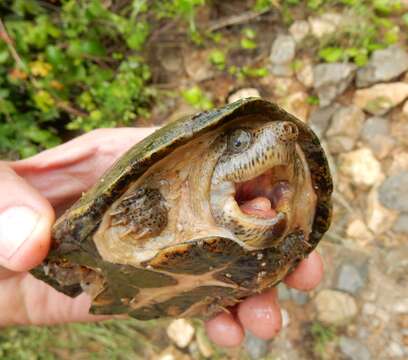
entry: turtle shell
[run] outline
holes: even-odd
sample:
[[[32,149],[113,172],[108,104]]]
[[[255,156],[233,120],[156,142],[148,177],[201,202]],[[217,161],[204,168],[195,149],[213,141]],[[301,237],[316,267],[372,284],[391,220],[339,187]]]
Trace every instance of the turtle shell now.
[[[200,113],[168,124],[134,146],[107,171],[93,188],[86,193],[54,224],[52,248],[44,263],[32,271],[34,275],[65,294],[73,297],[84,291],[90,293],[93,299],[91,312],[102,314],[126,313],[140,319],[150,319],[165,316],[183,316],[211,314],[251,294],[275,285],[295,267],[297,263],[314,249],[330,225],[332,207],[331,202],[332,182],[326,157],[317,137],[308,126],[273,103],[257,98],[247,98],[217,109]],[[197,241],[180,243],[162,247],[152,258],[138,266],[114,263],[103,259],[94,243],[94,236],[106,211],[138,179],[155,164],[188,142],[235,120],[248,115],[267,117],[269,122],[284,120],[294,123],[299,131],[297,142],[303,152],[309,168],[312,186],[317,198],[313,220],[309,235],[299,231],[290,233],[276,246],[255,250],[247,249],[225,237],[219,236],[204,237]],[[154,301],[156,294],[162,294],[164,288],[169,295],[161,302]],[[190,282],[198,285],[186,287]]]

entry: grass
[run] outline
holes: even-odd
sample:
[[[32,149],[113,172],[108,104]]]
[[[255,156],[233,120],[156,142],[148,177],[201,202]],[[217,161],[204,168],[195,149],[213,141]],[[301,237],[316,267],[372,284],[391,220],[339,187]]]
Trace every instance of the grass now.
[[[79,359],[144,359],[153,357],[168,343],[164,335],[164,321],[155,321],[143,322],[135,320],[113,320],[100,323],[71,324],[51,327],[16,327],[5,329],[0,334],[0,359],[18,360]]]

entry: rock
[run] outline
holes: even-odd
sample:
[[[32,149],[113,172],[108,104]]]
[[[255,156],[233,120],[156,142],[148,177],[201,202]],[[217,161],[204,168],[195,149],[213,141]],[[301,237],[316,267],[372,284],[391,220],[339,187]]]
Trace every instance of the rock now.
[[[408,171],[406,172],[402,172],[387,178],[379,188],[379,198],[382,204],[389,208],[394,209],[399,211],[408,212]]]
[[[337,110],[341,106],[336,103],[326,107],[322,107],[315,110],[310,116],[308,122],[312,129],[317,135],[317,136],[321,138],[324,136],[327,129],[330,123],[330,121],[333,115]]]
[[[383,233],[391,229],[398,216],[398,213],[381,205],[378,194],[378,190],[377,186],[372,188],[367,197],[367,201],[366,222],[368,227],[374,234],[378,235]]]
[[[352,150],[363,126],[365,115],[358,107],[353,105],[351,106],[339,108],[334,114],[329,128],[326,133],[328,141],[330,152],[335,154]]]
[[[371,117],[366,120],[362,128],[361,135],[361,139],[368,144],[373,152],[378,158],[382,159],[388,155],[391,151],[395,144],[395,140],[390,136],[390,129],[389,122],[386,118],[380,117]]]
[[[391,161],[388,165],[387,172],[387,176],[391,176],[399,174],[399,173],[404,171],[408,171],[408,153],[405,148],[398,148],[393,150],[390,157]]]
[[[320,64],[314,67],[313,71],[314,87],[317,93],[322,107],[329,105],[337,96],[344,92],[352,81],[355,73],[356,67],[354,64],[342,63],[332,63],[330,64]]]
[[[295,289],[289,288],[283,283],[278,284],[278,296],[280,301],[282,301],[293,300],[296,304],[301,305],[302,305],[306,304],[309,300],[309,296],[307,292],[303,292]]]
[[[307,93],[301,92],[295,92],[287,97],[278,103],[287,111],[292,114],[301,120],[305,122],[307,120],[310,106],[307,101],[308,97]]]
[[[292,36],[283,34],[278,35],[273,43],[271,52],[270,57],[270,61],[274,64],[287,64],[291,62],[294,58],[295,54],[295,49],[296,45],[294,40]]]
[[[289,31],[293,38],[297,43],[299,43],[308,35],[310,31],[310,27],[309,23],[305,20],[298,20],[293,22],[293,24],[289,27]]]
[[[324,323],[336,325],[341,325],[346,323],[352,319],[357,313],[357,306],[353,297],[346,293],[340,291],[328,289],[322,289],[317,295],[314,300],[315,305],[317,309],[317,319]]]
[[[342,336],[340,339],[339,344],[340,349],[342,353],[352,360],[370,360],[371,356],[369,351],[363,344],[356,340],[351,338]]]
[[[189,360],[192,358],[186,354],[185,354],[179,350],[172,346],[169,346],[160,353],[155,359],[160,360]]]
[[[381,82],[393,80],[403,73],[408,70],[408,54],[404,49],[397,45],[393,45],[385,49],[377,50],[373,53],[371,58],[367,65],[357,71],[356,83],[357,87],[364,87]]]
[[[283,301],[290,300],[291,298],[291,293],[289,288],[282,282],[280,283],[279,283],[277,287],[278,289],[278,296],[279,300]]]
[[[307,292],[303,292],[292,288],[289,290],[291,298],[296,304],[301,305],[305,305],[309,300],[309,296]]]
[[[184,319],[177,319],[172,321],[169,325],[167,329],[167,335],[178,347],[183,348],[187,347],[193,338],[195,331],[194,327],[190,323],[190,322]]]
[[[313,67],[312,62],[308,59],[304,59],[301,63],[298,69],[296,69],[296,76],[299,82],[301,82],[305,87],[309,88],[313,86]]]
[[[291,62],[293,61],[295,54],[295,49],[296,45],[294,40],[292,36],[289,35],[279,34],[273,43],[271,52],[270,56],[270,60],[272,64],[271,71],[272,74],[278,76],[284,76],[288,77],[292,75],[293,71]]]
[[[392,229],[396,232],[407,234],[408,234],[408,213],[401,213],[394,224]]]
[[[354,239],[358,240],[364,244],[371,242],[374,238],[372,233],[369,230],[365,223],[360,219],[353,219],[349,224],[346,230],[346,235],[351,238]]]
[[[404,347],[396,342],[392,341],[387,348],[387,352],[390,357],[396,358],[400,358],[404,357],[405,351],[404,352]]]
[[[240,89],[231,94],[228,98],[228,103],[231,103],[236,101],[242,99],[250,97],[260,97],[260,95],[259,91],[255,88],[243,88],[241,89]]]
[[[281,308],[282,327],[282,328],[286,328],[289,324],[290,323],[290,319],[289,314],[287,310],[283,308]]]
[[[405,102],[402,109],[402,113],[406,116],[408,117],[408,100],[406,101]]]
[[[354,295],[358,293],[358,292],[365,284],[365,280],[360,272],[358,268],[351,264],[343,264],[340,269],[337,282],[337,289],[350,293]],[[364,277],[366,277],[366,273]]]
[[[251,333],[250,332],[246,332],[245,341],[245,347],[251,359],[255,360],[263,358],[268,352],[268,342],[255,336]]]
[[[381,165],[377,159],[374,156],[372,152],[369,148],[362,148],[357,150],[339,155],[339,171],[345,175],[350,177],[352,183],[356,186],[366,188],[380,182],[384,176],[381,170]]]
[[[203,49],[205,50],[190,51],[186,51],[184,55],[184,66],[185,70],[188,75],[194,82],[198,82],[203,81],[210,78],[214,75],[215,71],[213,67],[208,59],[210,55],[211,51],[210,49]],[[164,58],[168,55],[164,54]]]
[[[326,13],[319,17],[309,17],[308,21],[313,35],[318,38],[322,38],[324,36],[329,35],[335,32],[340,25],[342,21],[342,17],[340,14],[332,13]]]
[[[357,90],[354,95],[353,102],[356,105],[370,113],[376,115],[383,115],[406,99],[408,96],[408,83],[400,82],[396,82],[394,83],[384,83],[378,84],[366,89]]]
[[[406,116],[401,113],[399,116],[394,116],[392,120],[393,120],[391,124],[391,132],[392,136],[396,139],[399,144],[403,146],[408,146],[408,116]]]
[[[403,314],[408,313],[408,298],[405,298],[405,299],[395,302],[392,306],[393,313],[394,312],[398,314]]]

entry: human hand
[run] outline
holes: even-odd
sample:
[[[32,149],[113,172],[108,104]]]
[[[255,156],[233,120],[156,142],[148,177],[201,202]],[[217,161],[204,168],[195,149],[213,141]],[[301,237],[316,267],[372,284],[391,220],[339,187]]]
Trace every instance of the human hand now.
[[[48,324],[83,321],[97,321],[108,317],[88,314],[90,299],[85,293],[73,299],[58,292],[46,284],[36,279],[26,271],[39,264],[47,254],[50,243],[50,230],[55,218],[54,212],[59,213],[70,205],[99,178],[106,169],[122,154],[135,143],[151,133],[155,128],[125,129],[99,129],[28,159],[16,162],[0,162],[0,326],[15,324]],[[273,289],[265,293],[248,298],[228,313],[223,313],[205,323],[209,337],[217,344],[223,346],[236,346],[243,340],[245,328],[257,336],[266,339],[273,337],[279,331],[281,324],[280,311],[276,296],[276,291]],[[286,284],[300,290],[309,290],[318,284],[322,276],[322,261],[315,251],[285,280]]]

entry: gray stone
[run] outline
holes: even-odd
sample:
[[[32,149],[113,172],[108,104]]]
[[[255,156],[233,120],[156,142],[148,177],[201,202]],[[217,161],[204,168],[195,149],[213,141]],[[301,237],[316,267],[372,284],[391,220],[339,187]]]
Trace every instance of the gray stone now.
[[[272,64],[281,65],[290,63],[294,59],[295,53],[295,49],[296,45],[294,40],[292,36],[289,35],[279,34],[273,43],[271,52],[270,56],[270,60]]]
[[[389,208],[394,209],[399,211],[408,212],[408,170],[395,175],[388,177],[379,188],[379,199],[382,204]]]
[[[290,290],[284,283],[280,283],[277,288],[278,288],[278,296],[279,300],[283,301],[290,300],[291,298],[291,294]]]
[[[349,151],[353,149],[356,141],[362,128],[365,119],[365,115],[359,108],[354,105],[342,107],[337,110],[333,116],[330,126],[326,133],[328,140],[330,152],[335,154]]]
[[[374,116],[366,120],[361,131],[361,135],[360,136],[363,141],[368,144],[371,149],[376,156],[381,159],[387,156],[395,145],[395,140],[390,134],[390,126],[389,122],[386,118]]]
[[[270,68],[270,70],[271,74],[280,77],[289,77],[293,75],[293,69],[290,63],[286,64],[272,64]]]
[[[309,21],[310,26],[312,34],[319,39],[323,37],[334,33],[341,24],[343,18],[341,14],[333,13],[326,13],[318,17],[309,17],[308,21]]]
[[[403,213],[401,214],[400,214],[397,220],[394,224],[392,229],[397,232],[402,233],[408,234],[408,213]]]
[[[394,107],[403,102],[408,96],[408,83],[400,81],[401,82],[387,83],[379,83],[368,88],[356,90],[353,97],[353,103],[362,109],[374,115],[384,115]]]
[[[371,359],[371,355],[369,351],[363,344],[356,340],[351,338],[342,336],[340,339],[339,343],[340,349],[343,354],[347,356],[348,359],[355,360],[369,360]]]
[[[290,295],[292,300],[299,305],[303,305],[307,303],[308,302],[310,298],[308,293],[307,292],[303,292],[295,289],[290,289]]]
[[[289,31],[291,35],[292,35],[295,41],[299,43],[300,42],[308,35],[310,31],[310,27],[309,23],[305,20],[297,20],[290,26]]]
[[[310,298],[308,293],[307,292],[303,292],[295,289],[289,288],[283,283],[278,284],[278,297],[280,301],[284,301],[291,300],[295,302],[295,303],[299,305],[303,305],[307,303],[308,302]]]
[[[233,93],[228,97],[227,102],[230,103],[234,102],[238,100],[250,97],[260,97],[260,95],[259,91],[255,88],[243,88],[238,90]]]
[[[365,121],[365,122],[361,132],[361,138],[366,141],[368,141],[372,138],[378,135],[389,135],[390,131],[390,128],[389,123],[387,119],[383,117],[374,116],[369,118]]]
[[[246,332],[245,341],[245,346],[246,350],[250,357],[250,358],[254,360],[263,358],[268,352],[268,341],[258,338],[248,331]]]
[[[355,299],[347,293],[336,290],[328,289],[323,289],[318,293],[314,299],[314,303],[317,311],[317,319],[322,322],[327,324],[340,325],[346,324],[350,321],[357,315],[358,311],[357,305]]]
[[[328,127],[329,127],[330,121],[333,115],[337,110],[341,106],[336,103],[326,107],[322,107],[317,109],[309,116],[309,120],[308,122],[314,132],[320,137],[324,135]]]
[[[380,82],[392,80],[396,78],[403,73],[408,70],[408,54],[404,49],[397,45],[393,45],[385,49],[375,51],[367,65],[357,71],[357,76],[356,83],[357,87],[365,87]]]
[[[356,294],[365,284],[363,274],[361,274],[358,268],[351,264],[343,264],[340,269],[337,282],[337,289],[348,292],[352,294]]]
[[[343,93],[352,81],[355,75],[356,67],[354,64],[346,63],[333,63],[329,64],[320,64],[314,67],[313,73],[314,83],[314,87],[317,93],[322,107],[329,105],[337,96]]]

